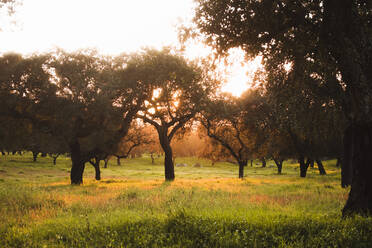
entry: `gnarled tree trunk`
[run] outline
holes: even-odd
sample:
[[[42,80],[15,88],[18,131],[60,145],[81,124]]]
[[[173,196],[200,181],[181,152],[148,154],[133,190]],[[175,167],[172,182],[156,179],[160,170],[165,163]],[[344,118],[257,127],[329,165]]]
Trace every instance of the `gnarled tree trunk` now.
[[[306,177],[307,171],[309,166],[312,161],[312,160],[308,158],[306,162],[305,161],[305,160],[304,156],[300,156],[298,162],[299,160],[300,168],[300,177]]]
[[[92,162],[91,160],[90,162],[95,169],[95,179],[97,180],[101,180],[100,164],[100,160],[98,159],[94,159],[96,160]]]
[[[278,173],[279,174],[283,173],[282,172],[282,168],[283,160],[281,159],[274,159],[274,161],[277,167]]]
[[[83,175],[85,166],[85,162],[83,161],[80,149],[80,145],[77,141],[70,144],[71,159],[72,161],[72,166],[70,174],[71,184],[75,185],[79,185],[83,183]]]
[[[174,165],[172,157],[172,150],[169,144],[168,147],[164,149],[165,155],[165,175],[165,180],[169,181],[173,181],[175,178],[174,169]]]
[[[337,66],[347,87],[345,93],[347,97],[346,102],[343,107],[346,116],[350,122],[350,126],[344,131],[344,158],[342,164],[342,186],[345,187],[351,185],[349,196],[343,210],[343,215],[350,215],[355,213],[368,214],[372,213],[372,129],[371,106],[372,108],[372,88],[371,59],[372,51],[369,19],[363,19],[358,9],[364,6],[358,1],[351,1],[325,0],[324,4],[323,33],[322,37],[327,45],[330,52],[337,62]],[[367,8],[371,8],[369,3]]]
[[[316,163],[317,163],[320,175],[326,175],[326,172],[323,165],[321,160],[320,159],[316,159]]]
[[[173,157],[172,149],[170,143],[170,141],[167,134],[168,130],[169,129],[162,127],[164,128],[159,128],[157,129],[160,143],[165,155],[164,163],[165,175],[165,180],[168,181],[173,181],[175,178],[174,168]]]
[[[345,155],[349,162],[348,165],[346,162],[342,164],[347,164],[347,168],[343,167],[343,185],[348,185],[351,181],[351,188],[348,199],[342,211],[344,216],[356,213],[364,215],[372,214],[372,182],[371,178],[372,172],[372,123],[367,124],[361,124],[350,127],[345,133],[346,139],[344,140],[350,142],[344,146],[347,148]]]

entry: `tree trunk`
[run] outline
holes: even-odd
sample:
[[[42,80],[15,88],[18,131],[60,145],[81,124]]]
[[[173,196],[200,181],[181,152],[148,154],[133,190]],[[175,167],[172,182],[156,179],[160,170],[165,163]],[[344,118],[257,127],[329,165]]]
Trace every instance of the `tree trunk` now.
[[[32,151],[33,157],[33,162],[36,162],[37,161],[37,157],[39,153],[38,151]]]
[[[70,145],[71,154],[72,166],[70,174],[71,184],[74,185],[79,185],[83,183],[83,174],[85,166],[85,162],[82,159],[81,155],[80,146],[78,142],[74,142],[74,143]]]
[[[250,160],[250,166],[253,167],[253,160]]]
[[[320,159],[316,159],[316,163],[317,163],[320,175],[326,175],[326,172],[323,165],[321,160]]]
[[[265,168],[266,166],[266,162],[265,158],[263,158],[261,159],[262,163],[262,168]]]
[[[242,179],[244,178],[244,166],[248,165],[247,164],[247,161],[238,161],[239,167],[239,178]]]
[[[53,165],[56,165],[56,161],[58,157],[59,156],[54,156],[52,157],[53,159]]]
[[[160,143],[165,155],[164,163],[165,169],[165,180],[168,181],[173,181],[175,178],[174,169],[173,156],[172,149],[170,145],[170,141],[167,135],[168,131],[168,129],[164,127],[159,127],[161,128],[157,129]]]
[[[343,161],[341,165],[341,186],[344,187],[351,185],[353,173],[352,170],[352,157],[354,153],[354,137],[352,125],[345,130],[344,135],[343,141],[344,147],[344,152]]]
[[[314,162],[316,161],[312,160],[311,159],[310,166],[309,164],[310,168],[314,168]]]
[[[371,38],[367,29],[370,24],[365,21],[361,22],[360,14],[356,10],[357,1],[346,1],[328,0],[324,2],[324,15],[322,37],[325,41],[331,54],[337,62],[337,66],[347,87],[345,93],[348,98],[347,104],[343,104],[343,109],[351,124],[345,131],[344,136],[344,159],[342,162],[342,186],[345,187],[351,185],[349,196],[343,211],[343,216],[350,215],[355,213],[366,214],[372,214],[372,182],[371,178],[372,174],[372,131],[371,108],[372,103],[371,92],[371,85],[372,79],[370,71],[371,66]]]
[[[99,164],[97,165],[95,165],[95,179],[97,180],[101,180],[101,175],[100,168]]]
[[[312,160],[311,159],[307,159],[306,163],[305,160],[304,156],[300,156],[299,160],[300,168],[300,177],[306,177],[307,171],[308,168]]]
[[[107,158],[105,159],[104,160],[104,168],[107,168],[109,159]]]
[[[174,165],[172,157],[172,150],[169,144],[169,148],[168,148],[164,150],[165,154],[165,158],[164,162],[165,168],[165,180],[168,181],[173,181],[175,178],[174,169]]]
[[[282,172],[282,168],[283,160],[275,159],[274,160],[274,161],[277,167],[278,173],[279,174],[283,173]]]
[[[121,161],[119,156],[117,156],[117,165],[120,166],[121,166]]]
[[[97,180],[101,180],[100,164],[100,160],[96,159],[95,162],[91,163],[95,169],[95,179]]]
[[[154,155],[153,153],[150,154],[151,158],[151,162],[153,166],[155,164],[155,160]]]
[[[336,167],[338,167],[338,169],[341,165],[342,164],[341,159],[342,158],[338,157],[336,163]]]
[[[343,210],[343,216],[345,216],[357,213],[364,215],[372,214],[372,182],[371,178],[372,172],[372,123],[361,125],[355,125],[351,132],[348,130],[351,135],[351,144],[348,145],[352,148],[344,155],[351,160],[351,167],[352,175],[350,179],[351,181],[351,188],[348,199]]]

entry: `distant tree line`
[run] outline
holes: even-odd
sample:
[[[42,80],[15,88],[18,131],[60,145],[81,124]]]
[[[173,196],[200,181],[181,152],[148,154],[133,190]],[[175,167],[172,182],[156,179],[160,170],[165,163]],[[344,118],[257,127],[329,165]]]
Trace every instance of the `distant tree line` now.
[[[71,184],[82,184],[85,163],[91,163],[96,169],[96,178],[99,179],[99,162],[106,159],[111,154],[119,159],[128,156],[131,150],[143,143],[149,143],[139,131],[146,122],[155,127],[162,148],[165,155],[165,180],[174,180],[174,167],[170,143],[176,132],[181,131],[199,110],[215,87],[212,81],[205,80],[205,73],[194,63],[186,61],[181,55],[172,53],[168,48],[161,51],[147,50],[126,56],[112,57],[101,56],[94,51],[82,51],[74,53],[67,53],[63,51],[26,57],[16,54],[5,54],[0,59],[0,151],[32,151],[35,155],[39,153],[59,155],[67,152],[72,160]],[[142,120],[142,124],[133,124],[133,120]],[[133,131],[129,131],[132,123]]]
[[[306,88],[301,84],[290,91],[265,84],[243,93],[241,97],[234,97],[228,94],[217,94],[215,89],[220,84],[208,76],[204,68],[188,62],[179,55],[171,54],[169,50],[146,50],[139,53],[117,57],[103,57],[93,51],[82,51],[74,53],[59,52],[25,57],[15,54],[6,54],[0,58],[1,106],[0,151],[32,151],[35,162],[38,154],[49,154],[55,162],[59,154],[68,154],[72,159],[71,184],[82,184],[85,163],[91,164],[96,169],[96,180],[100,179],[100,162],[105,160],[105,168],[110,157],[116,157],[119,166],[120,160],[134,154],[149,153],[154,162],[154,153],[162,153],[165,158],[165,180],[174,180],[174,159],[179,156],[195,156],[207,158],[214,162],[224,160],[235,161],[239,166],[239,177],[244,178],[244,167],[254,159],[260,159],[264,167],[268,159],[275,161],[280,175],[284,160],[291,158],[299,161],[301,177],[305,177],[307,169],[316,162],[321,174],[327,174],[321,161],[326,158],[337,158],[341,161],[343,118],[340,108],[327,96],[321,97],[314,95],[314,89]],[[194,144],[183,145],[194,135]],[[287,78],[291,72],[284,72]]]

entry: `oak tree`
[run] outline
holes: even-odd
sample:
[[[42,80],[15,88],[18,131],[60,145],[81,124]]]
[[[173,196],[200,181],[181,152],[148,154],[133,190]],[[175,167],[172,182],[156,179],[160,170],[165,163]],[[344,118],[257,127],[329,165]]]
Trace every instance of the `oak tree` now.
[[[173,154],[171,142],[177,132],[181,130],[195,115],[199,110],[203,103],[211,88],[209,81],[204,80],[202,70],[194,63],[190,63],[182,56],[167,49],[161,51],[151,50],[148,49],[139,54],[133,55],[129,61],[126,70],[127,76],[139,83],[145,85],[150,93],[147,97],[143,108],[138,117],[144,121],[154,126],[158,134],[160,143],[165,155],[164,163],[165,173],[165,180],[174,180],[175,176],[174,171]]]

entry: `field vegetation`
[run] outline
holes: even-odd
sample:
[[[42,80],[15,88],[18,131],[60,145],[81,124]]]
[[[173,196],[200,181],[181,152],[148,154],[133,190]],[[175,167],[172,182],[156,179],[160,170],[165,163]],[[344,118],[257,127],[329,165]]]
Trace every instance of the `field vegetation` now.
[[[319,175],[318,169],[310,168],[306,178],[298,177],[299,166],[296,162],[286,161],[279,176],[273,162],[269,161],[264,169],[256,160],[252,167],[246,166],[246,177],[242,180],[237,177],[238,166],[227,162],[220,162],[213,165],[208,161],[189,157],[177,158],[178,162],[188,165],[184,167],[174,167],[178,177],[172,182],[163,181],[164,172],[163,157],[156,158],[153,165],[149,154],[139,158],[122,160],[121,166],[117,165],[114,159],[110,160],[107,168],[102,170],[103,179],[99,181],[94,180],[95,172],[91,165],[86,168],[86,179],[84,184],[80,186],[71,185],[69,179],[71,164],[70,158],[61,157],[54,166],[50,157],[40,157],[37,162],[32,162],[32,153],[21,155],[4,155],[0,160],[0,247],[7,247],[370,247],[372,240],[372,219],[358,216],[342,219],[341,210],[347,198],[348,190],[340,187],[340,169],[335,166],[336,160],[331,160],[324,162],[328,175]],[[192,167],[196,163],[200,163],[201,167]]]
[[[61,49],[30,55],[7,53],[0,55],[0,247],[372,247],[372,72],[372,21],[371,1],[360,0],[282,1],[225,1],[195,0],[193,22],[179,28],[180,45],[160,49],[144,48],[136,52],[105,56],[96,50],[86,49],[70,52]],[[238,97],[221,91],[225,78],[216,66],[220,62],[230,63],[227,58],[232,48],[241,49],[246,60],[261,58],[261,66],[254,73],[250,87]],[[192,60],[186,57],[184,51],[189,41],[202,41],[213,50],[209,55]],[[11,8],[18,1],[0,0],[0,8]]]

